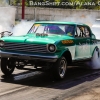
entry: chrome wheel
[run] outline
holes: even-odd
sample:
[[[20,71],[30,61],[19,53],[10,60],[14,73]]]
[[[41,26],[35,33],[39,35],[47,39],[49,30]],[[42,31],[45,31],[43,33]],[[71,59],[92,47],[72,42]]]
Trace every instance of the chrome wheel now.
[[[67,66],[67,62],[65,57],[63,55],[62,57],[58,59],[53,68],[53,72],[54,76],[57,80],[60,80],[64,78],[66,74]]]
[[[63,58],[60,63],[59,70],[59,74],[62,79],[65,75],[66,71],[66,62]]]

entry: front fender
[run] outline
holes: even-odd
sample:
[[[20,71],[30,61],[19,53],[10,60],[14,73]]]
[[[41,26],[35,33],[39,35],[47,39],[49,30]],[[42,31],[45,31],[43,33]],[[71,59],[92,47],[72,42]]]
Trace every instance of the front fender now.
[[[59,56],[57,57],[61,58],[65,52],[68,52],[66,51],[70,52],[71,55],[71,53],[69,49],[68,48],[64,50],[62,50],[56,54]]]

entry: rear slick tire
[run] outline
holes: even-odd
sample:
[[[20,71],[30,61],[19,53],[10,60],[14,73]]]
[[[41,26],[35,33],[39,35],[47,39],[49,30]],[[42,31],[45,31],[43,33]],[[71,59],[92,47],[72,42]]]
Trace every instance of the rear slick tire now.
[[[87,64],[90,70],[91,69],[100,69],[100,52],[98,47],[96,47],[93,53],[93,55],[91,59],[91,61],[87,62]]]

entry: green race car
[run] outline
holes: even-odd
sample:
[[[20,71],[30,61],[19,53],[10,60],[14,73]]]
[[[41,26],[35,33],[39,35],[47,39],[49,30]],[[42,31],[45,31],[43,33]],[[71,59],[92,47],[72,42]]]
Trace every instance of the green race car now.
[[[91,59],[94,53],[94,50],[98,51],[98,55],[99,57],[99,52],[100,44],[99,46],[100,41],[96,39],[89,26],[84,24],[77,23],[71,22],[65,22],[47,21],[42,21],[38,22],[35,22],[27,34],[28,35],[20,36],[16,36],[4,37],[0,39],[0,44],[1,64],[1,68],[2,72],[6,75],[11,75],[14,70],[15,67],[19,69],[21,69],[25,67],[23,66],[30,65],[34,66],[34,67],[33,71],[42,70],[40,71],[45,71],[50,70],[54,76],[54,77],[58,79],[62,79],[64,78],[66,74],[67,66],[76,61],[81,61]]]

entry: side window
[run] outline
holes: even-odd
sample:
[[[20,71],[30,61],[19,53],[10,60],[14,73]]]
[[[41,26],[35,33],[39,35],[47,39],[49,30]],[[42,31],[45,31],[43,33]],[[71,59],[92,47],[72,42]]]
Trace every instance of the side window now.
[[[90,32],[88,28],[83,26],[77,26],[76,30],[75,37],[84,37],[82,38],[90,37]]]

